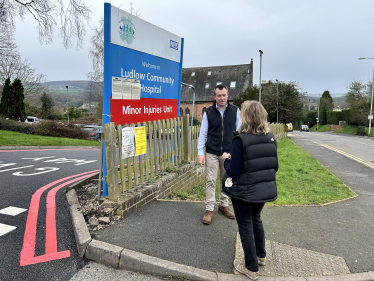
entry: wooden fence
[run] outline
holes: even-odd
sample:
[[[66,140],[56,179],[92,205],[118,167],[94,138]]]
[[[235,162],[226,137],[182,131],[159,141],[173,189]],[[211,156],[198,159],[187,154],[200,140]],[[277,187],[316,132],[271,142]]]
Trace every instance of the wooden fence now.
[[[189,126],[189,114],[185,116],[178,118],[133,124],[118,125],[116,130],[114,123],[108,123],[104,125],[104,132],[107,172],[106,181],[108,185],[108,199],[113,200],[117,199],[119,195],[119,190],[118,179],[121,179],[122,192],[157,176],[168,169],[182,163],[183,160],[190,162],[197,160],[197,144],[200,130],[200,126]],[[122,159],[122,127],[140,127],[144,125],[147,137],[147,154]],[[117,147],[117,141],[119,149],[119,170],[118,172]]]
[[[119,179],[121,179],[121,184],[122,192],[157,176],[161,173],[185,161],[189,162],[197,160],[198,153],[197,149],[200,130],[200,126],[190,126],[190,119],[189,115],[184,115],[183,117],[165,120],[132,124],[119,125],[116,130],[114,123],[108,123],[104,125],[104,132],[107,172],[105,180],[108,185],[108,200],[116,200],[119,196]],[[144,126],[147,137],[147,154],[122,159],[122,127],[136,127]],[[273,123],[268,125],[278,141],[286,134],[285,124],[275,124]],[[119,156],[119,171],[118,168],[118,160],[117,156]],[[117,150],[117,142],[120,149]]]

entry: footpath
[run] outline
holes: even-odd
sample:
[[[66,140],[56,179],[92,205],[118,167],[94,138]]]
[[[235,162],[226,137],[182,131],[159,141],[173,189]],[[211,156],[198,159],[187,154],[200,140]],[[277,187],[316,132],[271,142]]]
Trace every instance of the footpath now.
[[[308,140],[290,136],[291,139],[347,184],[358,196],[354,198],[325,206],[291,207],[265,207],[262,216],[266,233],[267,265],[260,268],[260,280],[291,280],[327,281],[332,280],[374,280],[374,196],[374,172],[370,168],[312,142]],[[67,194],[79,253],[89,259],[117,268],[159,276],[173,276],[177,280],[248,280],[248,278],[234,272],[233,263],[234,258],[244,259],[237,233],[238,229],[235,221],[230,220],[218,214],[215,208],[212,224],[208,226],[202,224],[201,220],[205,211],[204,203],[199,203],[168,201],[154,201],[128,214],[118,223],[96,232],[94,238],[89,235],[83,216],[79,210],[79,202],[71,191]]]

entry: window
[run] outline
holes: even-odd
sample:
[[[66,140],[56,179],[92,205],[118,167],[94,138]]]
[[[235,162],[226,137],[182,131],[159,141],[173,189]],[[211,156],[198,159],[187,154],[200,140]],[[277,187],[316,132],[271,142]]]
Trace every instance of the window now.
[[[209,83],[206,83],[205,88],[208,89],[209,87]]]
[[[217,82],[216,86],[217,85],[222,84],[222,82]]]
[[[183,110],[180,106],[180,116],[184,115],[183,114]]]
[[[191,113],[190,112],[190,111],[188,107],[185,109],[185,113],[186,115]]]
[[[236,86],[236,81],[231,81],[230,86],[230,88],[235,88]]]
[[[195,72],[192,72],[191,76],[195,76]]]
[[[208,71],[208,75],[211,75],[211,71]]]

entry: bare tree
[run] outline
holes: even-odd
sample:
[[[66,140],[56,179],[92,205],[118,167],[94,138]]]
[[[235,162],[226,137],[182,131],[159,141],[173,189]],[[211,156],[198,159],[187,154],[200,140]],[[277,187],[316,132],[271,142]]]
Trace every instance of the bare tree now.
[[[40,84],[45,81],[45,75],[37,73],[34,67],[33,69],[30,63],[27,59],[23,59],[18,51],[17,46],[13,40],[7,40],[8,45],[3,47],[0,51],[0,89],[4,84],[5,80],[8,78],[12,81],[16,79],[21,80],[24,87],[24,97],[32,97],[36,96],[40,93],[46,88]]]
[[[65,48],[71,47],[73,38],[77,38],[77,48],[82,47],[83,42],[86,30],[85,29],[84,23],[89,20],[91,11],[89,7],[85,4],[85,0],[4,0],[0,0],[0,20],[1,28],[4,29],[13,34],[15,29],[15,22],[17,18],[23,19],[27,14],[31,14],[37,22],[39,31],[39,39],[41,43],[48,43],[52,42],[56,26],[59,26],[59,33],[63,40],[63,44]],[[59,19],[59,24],[56,19]]]

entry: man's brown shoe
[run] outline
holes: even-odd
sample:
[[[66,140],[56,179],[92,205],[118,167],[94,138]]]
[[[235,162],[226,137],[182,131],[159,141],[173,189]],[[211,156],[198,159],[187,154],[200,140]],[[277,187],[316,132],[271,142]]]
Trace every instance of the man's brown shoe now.
[[[218,209],[218,213],[221,214],[230,219],[235,219],[235,214],[230,211],[229,207],[224,207],[220,205]]]
[[[242,274],[246,275],[249,279],[253,280],[257,280],[258,278],[258,272],[253,272],[249,270],[246,268],[244,263],[239,261],[235,259],[234,262],[234,266],[237,271]]]
[[[205,224],[209,225],[211,223],[213,214],[213,211],[210,211],[206,210],[206,212],[203,218],[202,222]]]

